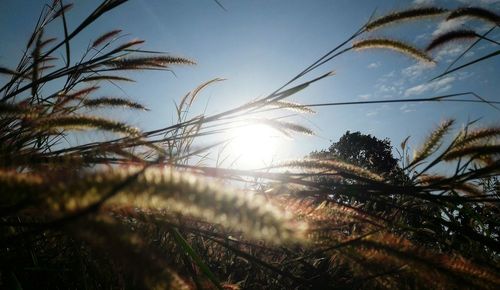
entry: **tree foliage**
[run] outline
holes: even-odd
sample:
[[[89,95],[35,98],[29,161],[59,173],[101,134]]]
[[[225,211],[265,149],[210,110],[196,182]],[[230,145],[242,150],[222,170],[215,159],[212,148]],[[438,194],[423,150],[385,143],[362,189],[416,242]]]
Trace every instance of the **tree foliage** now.
[[[383,175],[393,175],[400,169],[398,165],[398,159],[394,158],[390,141],[387,139],[381,140],[369,134],[363,134],[359,132],[353,132],[347,131],[337,142],[333,142],[328,149],[317,152],[312,152],[310,157],[317,158],[336,158],[348,163],[354,164]]]

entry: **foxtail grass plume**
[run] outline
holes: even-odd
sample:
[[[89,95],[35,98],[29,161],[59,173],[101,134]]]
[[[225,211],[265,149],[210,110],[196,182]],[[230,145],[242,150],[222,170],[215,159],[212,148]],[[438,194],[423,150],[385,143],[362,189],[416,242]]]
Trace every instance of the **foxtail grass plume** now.
[[[104,43],[121,33],[122,30],[116,29],[118,30],[113,30],[106,33],[105,33],[99,37],[92,43],[92,47],[94,48],[99,46]]]
[[[280,101],[275,101],[269,102],[269,106],[279,108],[286,109],[294,111],[301,113],[307,113],[312,114],[316,113],[315,111],[304,105],[294,102],[285,101],[279,100]]]
[[[478,37],[478,36],[474,31],[470,30],[454,30],[440,35],[433,39],[429,45],[427,46],[426,51],[429,51],[446,44],[452,41],[468,39],[474,39]]]
[[[93,76],[89,76],[82,79],[82,82],[101,81],[118,81],[135,82],[135,81],[129,78],[124,77],[120,76],[108,75],[97,75]]]
[[[256,239],[262,239],[274,244],[303,242],[306,225],[301,222],[296,222],[288,214],[277,207],[272,205],[260,195],[253,195],[224,187],[215,183],[185,172],[180,172],[170,169],[148,168],[136,180],[107,202],[108,206],[132,205],[145,210],[163,210],[188,215],[215,223],[219,223],[223,226],[243,232],[246,236]],[[58,208],[75,209],[91,204],[100,198],[101,194],[105,194],[137,172],[138,168],[114,169],[110,171],[93,173],[83,177],[77,182],[69,187],[63,183],[57,191],[67,193],[62,205],[54,205]]]
[[[43,118],[37,120],[33,120],[34,127],[45,130],[56,130],[60,129],[71,130],[80,130],[95,129],[127,134],[135,135],[139,134],[139,130],[124,123],[100,117],[90,116],[82,116],[75,115],[71,116],[58,116]]]
[[[396,12],[383,16],[368,23],[365,27],[367,31],[371,31],[380,28],[384,26],[402,21],[410,20],[419,19],[426,17],[438,16],[448,11],[445,9],[434,7],[427,7],[425,8],[418,8],[401,11]]]
[[[490,139],[497,140],[500,136],[500,127],[493,127],[489,128],[481,128],[462,133],[460,137],[458,138],[456,142],[455,147],[459,147],[473,143],[474,143]]]
[[[455,148],[449,151],[444,155],[443,160],[450,161],[459,158],[463,157],[470,156],[474,158],[482,158],[486,156],[500,156],[500,144],[492,144],[494,145],[486,144],[471,144],[473,145],[468,145]]]
[[[104,64],[119,70],[131,69],[165,68],[166,68],[170,65],[193,65],[197,63],[189,59],[180,57],[166,56],[154,56],[152,57],[145,57],[125,58],[121,58],[109,61]]]
[[[417,60],[422,62],[434,64],[434,60],[424,52],[414,47],[399,41],[394,40],[390,39],[380,38],[375,38],[373,39],[367,39],[358,41],[353,44],[352,48],[356,50],[371,49],[376,48],[380,48],[393,50],[404,54]]]
[[[330,171],[337,172],[344,175],[344,177],[354,178],[359,177],[370,180],[378,182],[383,182],[384,178],[381,176],[368,170],[358,166],[344,162],[336,160],[303,159],[301,160],[295,160],[284,162],[275,167],[296,167],[301,168],[323,172],[326,170]]]
[[[87,99],[83,100],[83,106],[90,108],[101,107],[124,107],[132,109],[147,110],[144,106],[136,102],[131,101],[126,99],[119,98],[105,97],[100,97],[102,98],[92,99]]]
[[[484,21],[489,22],[495,25],[500,25],[500,16],[489,10],[483,8],[477,7],[463,7],[452,11],[447,18],[447,20],[456,19],[456,18],[465,17],[469,17],[479,19]]]
[[[454,122],[454,120],[448,120],[444,122],[435,130],[428,136],[424,144],[420,148],[415,151],[413,159],[411,164],[415,164],[423,160],[429,156],[437,150],[441,144],[441,140],[450,129]]]
[[[314,131],[304,126],[297,124],[289,122],[282,121],[270,119],[257,119],[253,122],[263,124],[269,126],[274,129],[284,134],[285,136],[290,137],[292,136],[292,133],[300,133],[306,135],[314,135]]]

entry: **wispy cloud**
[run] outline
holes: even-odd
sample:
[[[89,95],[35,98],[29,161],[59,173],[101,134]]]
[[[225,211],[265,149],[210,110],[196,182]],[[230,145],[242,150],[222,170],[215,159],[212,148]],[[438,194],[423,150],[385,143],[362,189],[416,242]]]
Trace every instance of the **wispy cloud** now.
[[[383,75],[379,77],[377,81],[379,83],[383,83],[392,80],[395,76],[396,73],[393,69],[391,72],[383,74]]]
[[[372,69],[380,67],[381,63],[382,62],[379,61],[371,63],[367,66],[367,68]]]
[[[415,106],[414,104],[405,104],[401,106],[400,109],[403,113],[409,113],[414,112],[416,111]]]
[[[376,87],[380,92],[385,93],[394,93],[398,90],[397,89],[395,86],[387,84],[377,84]]]
[[[427,40],[429,37],[429,33],[424,33],[417,35],[415,38],[415,42],[419,43],[420,42],[427,42]]]
[[[414,0],[413,3],[414,5],[419,6],[428,6],[434,4],[434,0]]]
[[[460,2],[469,5],[473,4],[472,3],[484,6],[489,5],[496,4],[500,4],[500,0],[457,0]]]
[[[441,61],[451,62],[455,57],[457,57],[466,50],[466,45],[460,44],[454,44],[456,45],[451,45],[445,46],[439,49],[436,54],[434,58],[435,60],[440,62]],[[474,55],[474,51],[469,51],[464,56],[465,58],[470,57]]]
[[[365,115],[365,116],[370,117],[374,117],[381,114],[386,114],[386,112],[393,110],[393,107],[389,105],[385,104],[379,106],[370,108],[368,112]]]
[[[414,80],[423,74],[424,71],[428,69],[432,68],[435,66],[425,63],[420,62],[405,68],[403,69],[402,69],[401,73],[412,80]]]
[[[404,93],[405,79],[401,77],[400,73],[394,70],[384,74],[378,78],[374,87],[373,93],[371,94],[370,98],[377,99],[388,99],[398,97]]]
[[[360,94],[362,95],[358,95],[358,98],[362,100],[366,100],[370,99],[371,95],[372,94]]]
[[[419,95],[427,91],[441,93],[448,91],[452,88],[452,84],[456,79],[456,77],[452,76],[448,76],[450,77],[443,78],[436,81],[418,85],[410,88],[406,90],[404,95],[408,97],[408,96]]]
[[[461,28],[466,21],[468,21],[464,18],[455,18],[457,19],[445,20],[441,21],[438,25],[436,29],[432,32],[432,36],[435,36],[440,35],[447,32]]]
[[[457,75],[458,76],[458,80],[462,81],[474,76],[475,74],[474,72],[460,71],[459,71]]]

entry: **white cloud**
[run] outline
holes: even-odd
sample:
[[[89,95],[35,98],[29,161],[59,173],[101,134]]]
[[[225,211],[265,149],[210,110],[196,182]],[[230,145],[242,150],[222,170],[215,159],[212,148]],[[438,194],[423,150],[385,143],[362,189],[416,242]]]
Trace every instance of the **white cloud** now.
[[[363,95],[358,95],[358,98],[362,100],[368,100],[371,96],[371,94],[361,94]]]
[[[415,42],[420,42],[425,41],[426,43],[428,36],[429,38],[429,34],[427,33],[423,33],[418,35],[415,37]]]
[[[385,74],[384,74],[377,79],[372,96],[376,98],[388,99],[393,98],[396,96],[401,96],[404,92],[405,85],[406,81],[406,78],[402,77],[400,72],[394,70],[390,72]]]
[[[419,62],[403,69],[402,69],[401,73],[405,76],[408,77],[413,80],[420,76],[427,69],[434,67],[433,65],[421,62]]]
[[[457,19],[452,19],[447,21],[445,20],[441,21],[438,25],[436,29],[432,32],[432,36],[435,36],[440,35],[447,32],[461,28],[463,25],[467,20],[463,18],[455,18]]]
[[[473,4],[473,2],[477,2],[474,4],[484,5],[488,5],[500,3],[500,0],[457,0],[460,2],[469,5]]]
[[[434,58],[435,58],[436,61],[445,61],[450,62],[452,57],[453,58],[457,57],[466,50],[466,45],[456,44],[454,45],[448,45],[441,48],[438,51]],[[469,57],[473,55],[474,54],[471,50],[469,54],[469,51],[465,56],[465,57]]]
[[[366,67],[371,69],[378,68],[381,64],[381,62],[378,61],[376,62],[371,63]]]
[[[379,91],[383,93],[395,93],[397,90],[398,89],[394,86],[381,83],[382,84],[376,84],[375,86],[378,90]]]
[[[458,75],[458,80],[463,81],[461,80],[465,80],[475,75],[475,73],[474,72],[460,71],[456,74]]]
[[[439,80],[432,82],[421,84],[408,89],[405,92],[405,96],[419,95],[423,93],[428,91],[442,93],[447,91],[451,89],[452,87],[452,83],[457,79],[453,76],[448,76],[450,77],[443,78]]]
[[[384,75],[383,76],[383,77],[390,78],[394,77],[395,75],[395,71],[394,70]]]
[[[401,106],[400,109],[403,113],[407,113],[414,112],[416,111],[415,106],[414,104],[405,104]]]
[[[432,5],[434,4],[434,0],[414,0],[413,3],[414,5],[419,6],[427,6]]]
[[[364,115],[368,117],[372,117],[382,114],[380,113],[384,114],[384,112],[391,111],[392,109],[391,105],[383,104],[381,105],[376,107],[372,107],[367,111],[368,112]]]
[[[392,82],[394,80],[392,80],[395,76],[395,72],[394,70],[381,76],[377,79],[377,83],[381,84],[382,83],[390,81]]]

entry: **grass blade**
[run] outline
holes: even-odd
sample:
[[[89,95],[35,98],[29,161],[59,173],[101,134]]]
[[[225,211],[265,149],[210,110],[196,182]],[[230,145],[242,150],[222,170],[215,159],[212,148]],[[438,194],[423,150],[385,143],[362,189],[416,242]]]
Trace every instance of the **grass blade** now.
[[[218,279],[215,275],[196,252],[188,243],[177,229],[174,228],[170,231],[174,238],[176,243],[183,249],[186,254],[190,256],[193,261],[214,285],[218,290],[223,290]]]
[[[70,50],[68,34],[67,24],[65,16],[65,9],[63,9],[63,4],[61,0],[60,2],[62,17],[63,25],[65,40],[64,38],[66,57],[66,68],[69,67],[70,63]]]

